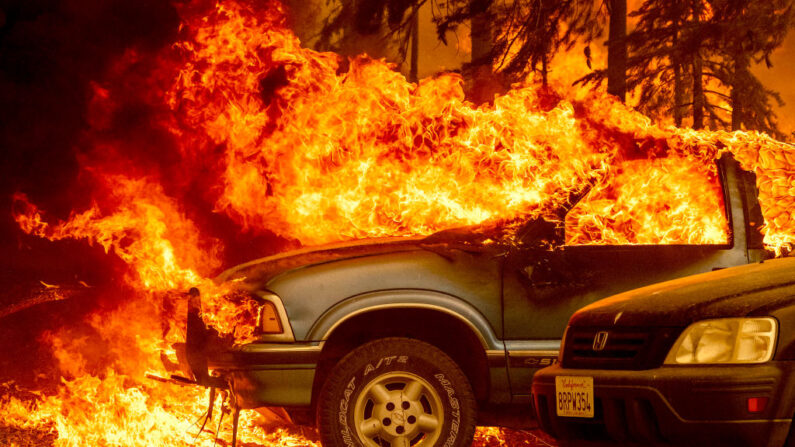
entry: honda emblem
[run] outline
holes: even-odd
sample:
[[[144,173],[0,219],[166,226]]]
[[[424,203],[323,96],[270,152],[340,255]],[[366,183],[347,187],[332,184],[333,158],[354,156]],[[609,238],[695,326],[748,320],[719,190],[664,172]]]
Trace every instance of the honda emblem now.
[[[601,332],[597,332],[594,338],[592,347],[593,351],[602,351],[605,347],[607,343],[608,337],[608,332],[604,331],[599,331]]]

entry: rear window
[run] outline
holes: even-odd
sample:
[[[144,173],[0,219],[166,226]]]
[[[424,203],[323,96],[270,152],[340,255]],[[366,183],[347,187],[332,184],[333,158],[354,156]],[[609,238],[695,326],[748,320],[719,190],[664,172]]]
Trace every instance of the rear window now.
[[[624,162],[615,167],[613,173],[598,184],[567,214],[565,221],[566,245],[689,244],[697,245],[714,244],[727,244],[729,240],[729,229],[723,192],[716,164],[711,163],[706,165],[684,157],[675,156],[651,160],[632,160]]]

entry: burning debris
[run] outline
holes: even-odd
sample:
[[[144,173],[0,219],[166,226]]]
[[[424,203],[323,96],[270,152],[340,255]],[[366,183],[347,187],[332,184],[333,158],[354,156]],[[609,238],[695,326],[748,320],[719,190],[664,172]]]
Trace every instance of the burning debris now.
[[[286,26],[283,7],[274,2],[255,8],[242,1],[219,4],[211,8],[185,5],[178,44],[152,57],[160,68],[141,79],[140,101],[156,111],[157,126],[175,143],[165,168],[128,156],[123,144],[103,134],[129,87],[121,81],[137,71],[143,55],[130,50],[111,67],[107,82],[94,84],[91,121],[94,149],[81,159],[81,170],[93,184],[93,205],[56,224],[23,195],[16,195],[16,220],[24,232],[51,240],[76,239],[98,245],[130,266],[121,281],[135,293],[132,299],[92,314],[85,323],[108,350],[99,363],[87,347],[94,342],[63,328],[46,335],[64,377],[56,392],[27,399],[11,394],[0,398],[5,425],[57,432],[56,445],[213,445],[217,427],[190,425],[203,416],[207,395],[198,389],[150,380],[146,376],[169,377],[161,359],[174,362],[172,346],[183,339],[187,323],[183,292],[194,286],[202,287],[205,321],[231,342],[249,341],[256,308],[209,278],[224,264],[225,235],[274,233],[295,246],[366,237],[424,235],[469,224],[501,229],[497,236],[510,242],[514,231],[526,220],[541,218],[565,227],[568,244],[722,244],[729,240],[729,230],[714,161],[727,151],[757,175],[766,246],[778,252],[795,242],[795,159],[789,146],[756,133],[693,131],[659,127],[605,94],[521,85],[487,105],[476,106],[465,99],[460,76],[449,73],[412,84],[385,62],[357,56],[346,65],[338,55],[304,49]],[[243,442],[279,445],[314,445],[297,428],[243,413]],[[563,223],[559,210],[573,207],[572,197],[582,197]],[[482,442],[493,442],[494,431],[482,431]],[[654,185],[637,182],[640,172],[653,179]],[[222,225],[207,210],[226,216]]]

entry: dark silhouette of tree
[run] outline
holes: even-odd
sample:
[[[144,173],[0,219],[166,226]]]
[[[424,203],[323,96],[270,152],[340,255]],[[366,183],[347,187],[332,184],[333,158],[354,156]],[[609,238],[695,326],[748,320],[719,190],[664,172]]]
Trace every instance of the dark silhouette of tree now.
[[[391,49],[396,49],[398,62],[404,62],[411,51],[409,74],[411,80],[416,81],[418,66],[418,11],[428,0],[330,0],[326,3],[332,8],[324,23],[317,39],[316,49],[334,51],[344,54],[357,54],[369,48],[362,48],[364,41],[368,39],[373,43],[370,49],[376,52],[375,56],[383,56]]]
[[[693,122],[692,127],[695,129],[700,129],[704,127],[704,111],[706,98],[704,93],[703,64],[703,51],[705,46],[703,40],[701,45],[698,44],[695,37],[702,28],[702,15],[704,11],[702,0],[691,0],[691,23],[689,27],[690,35],[688,41],[691,50],[690,53],[692,60],[692,79],[693,83],[692,96],[692,112]]]
[[[493,0],[470,0],[467,2],[461,2],[460,8],[464,11],[468,10],[468,17],[470,21],[471,59],[470,63],[474,66],[486,66],[490,71],[491,67],[493,46],[492,21],[492,14],[491,9]],[[446,37],[446,29],[441,30],[449,24],[445,23],[440,26],[438,37],[442,42]],[[464,14],[454,13],[450,15],[451,18],[455,16],[463,18]],[[448,7],[451,5],[437,5],[440,6]]]
[[[417,65],[417,10],[425,3],[432,3],[438,39],[445,44],[448,32],[469,24],[472,38],[472,59],[461,69],[470,86],[469,95],[477,102],[489,100],[501,89],[534,73],[546,84],[552,58],[558,52],[571,50],[576,42],[592,43],[608,28],[608,64],[578,81],[597,84],[607,81],[608,92],[622,99],[631,91],[642,112],[658,120],[672,119],[677,127],[688,124],[694,128],[763,130],[781,139],[773,107],[782,100],[777,93],[765,87],[750,70],[751,64],[770,61],[770,56],[793,26],[793,0],[644,0],[639,9],[629,15],[638,21],[627,35],[627,0],[518,0],[498,2],[494,0],[326,0],[340,5],[327,21],[319,38],[320,48],[338,50],[347,41],[353,41],[360,48],[359,36],[380,33],[396,45],[400,61],[411,53],[409,77],[416,81]],[[590,67],[590,48],[586,46],[585,58]]]
[[[626,38],[628,50],[626,84],[626,90],[637,93],[639,111],[658,120],[672,116],[677,127],[682,125],[685,113],[689,110],[694,118],[694,127],[699,127],[703,121],[704,96],[702,84],[703,80],[700,67],[703,42],[701,38],[703,32],[701,22],[693,17],[693,11],[700,9],[700,0],[646,0],[629,16],[637,18],[637,24]],[[609,79],[609,68],[596,70],[577,82],[599,84]]]
[[[627,44],[627,0],[609,0],[608,8],[609,14],[608,61],[607,72],[607,92],[614,95],[624,102],[626,95],[626,76],[628,59]]]
[[[411,33],[410,37],[411,47],[411,55],[410,64],[409,81],[414,82],[418,81],[419,51],[419,19],[418,6],[413,6],[411,17],[412,17],[410,27],[411,25]]]
[[[628,37],[628,44],[632,51],[628,63],[628,87],[630,91],[638,90],[639,98],[639,109],[646,114],[655,118],[661,118],[672,115],[677,126],[681,126],[688,104],[684,103],[691,93],[693,84],[686,81],[690,77],[693,48],[698,46],[692,27],[688,22],[690,0],[670,0],[668,1],[646,1],[631,15],[639,17],[636,27]],[[591,78],[597,79],[602,75],[597,72]]]
[[[397,46],[398,61],[405,61],[411,51],[409,78],[416,80],[416,59],[417,38],[416,11],[425,3],[432,3],[438,39],[446,45],[447,33],[456,29],[460,25],[469,25],[472,47],[471,61],[462,67],[471,99],[480,102],[491,100],[495,94],[507,88],[511,83],[525,78],[532,73],[539,73],[545,85],[549,69],[549,61],[556,52],[570,50],[577,39],[590,41],[601,32],[602,24],[600,17],[602,3],[591,0],[519,0],[504,2],[489,0],[328,0],[333,10],[323,27],[316,45],[320,49],[350,54],[362,52],[362,36],[380,35],[383,43]]]
[[[627,89],[637,93],[639,111],[657,119],[673,118],[674,124],[681,127],[689,110],[692,127],[698,129],[706,125],[714,129],[753,129],[765,131],[777,137],[783,137],[777,127],[771,101],[781,102],[779,95],[763,86],[750,70],[751,62],[769,61],[769,56],[782,42],[787,32],[793,25],[793,0],[776,0],[761,2],[750,0],[646,0],[631,16],[637,17],[637,25],[627,37],[628,49]],[[601,84],[608,76],[609,68],[597,70],[577,82]]]
[[[747,129],[762,130],[780,138],[785,137],[778,128],[771,100],[783,106],[780,94],[766,88],[750,70],[751,62],[764,62],[771,67],[770,56],[773,51],[780,46],[789,30],[795,26],[795,17],[792,0],[712,0],[710,4],[714,11],[715,35],[715,45],[718,50],[716,61],[711,63],[711,72],[730,91],[729,100],[731,107],[730,129],[735,130]]]
[[[599,17],[601,3],[590,0],[517,0],[510,2],[494,2],[490,0],[435,0],[439,13],[436,19],[438,38],[444,43],[447,32],[468,21],[472,21],[473,51],[473,64],[480,65],[488,64],[509,82],[523,79],[532,73],[539,73],[545,84],[550,67],[549,62],[556,52],[570,50],[578,38],[589,43],[601,32]],[[493,36],[489,51],[482,51],[487,46],[480,42],[490,32]],[[484,22],[491,26],[487,32],[483,27]]]

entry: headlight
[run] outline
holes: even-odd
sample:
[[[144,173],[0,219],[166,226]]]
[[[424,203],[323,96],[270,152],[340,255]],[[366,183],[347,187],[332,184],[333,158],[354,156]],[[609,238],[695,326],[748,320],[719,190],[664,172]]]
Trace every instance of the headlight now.
[[[771,359],[775,347],[777,332],[777,320],[767,317],[765,318],[734,318],[706,320],[691,324],[679,337],[666,357],[665,364],[716,364],[761,363]]]

